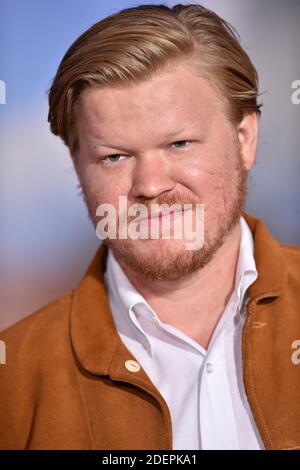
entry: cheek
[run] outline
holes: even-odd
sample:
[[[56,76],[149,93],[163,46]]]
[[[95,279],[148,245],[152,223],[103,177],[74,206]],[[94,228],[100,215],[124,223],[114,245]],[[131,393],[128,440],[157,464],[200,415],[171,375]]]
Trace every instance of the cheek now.
[[[214,188],[220,184],[223,177],[224,170],[222,166],[217,164],[208,157],[196,157],[177,166],[176,171],[176,181],[188,188],[195,194],[202,197],[207,196]]]
[[[176,180],[188,189],[199,198],[204,201],[214,201],[217,203],[218,199],[224,200],[224,192],[229,196],[236,186],[236,174],[235,161],[237,157],[232,148],[215,149],[202,154],[201,157],[195,157],[177,166]]]
[[[93,204],[110,203],[114,205],[119,195],[127,195],[126,183],[123,178],[111,174],[107,174],[95,164],[88,164],[80,168],[80,180],[88,198]]]

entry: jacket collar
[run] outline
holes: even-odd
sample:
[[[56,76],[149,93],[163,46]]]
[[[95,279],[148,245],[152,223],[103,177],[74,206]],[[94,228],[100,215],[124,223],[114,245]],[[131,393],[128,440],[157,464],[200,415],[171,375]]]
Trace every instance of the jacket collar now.
[[[248,294],[250,302],[258,302],[262,299],[274,297],[277,297],[282,294],[287,283],[287,268],[285,263],[280,245],[272,236],[268,231],[265,226],[260,220],[245,212],[242,213],[253,235],[254,247],[254,256],[258,273],[258,278],[249,288]]]
[[[97,251],[84,277],[73,292],[70,316],[70,330],[72,346],[75,354],[82,367],[93,374],[108,375],[113,379],[129,381],[155,393],[151,383],[142,367],[138,373],[133,374],[124,367],[126,360],[135,359],[119,337],[111,313],[103,275],[105,268],[108,251],[103,244]],[[278,297],[284,290],[287,280],[287,269],[281,251],[279,243],[272,237],[260,220],[243,211],[244,217],[250,228],[254,241],[254,254],[258,275],[256,281],[248,288],[249,303],[257,303],[263,299]]]

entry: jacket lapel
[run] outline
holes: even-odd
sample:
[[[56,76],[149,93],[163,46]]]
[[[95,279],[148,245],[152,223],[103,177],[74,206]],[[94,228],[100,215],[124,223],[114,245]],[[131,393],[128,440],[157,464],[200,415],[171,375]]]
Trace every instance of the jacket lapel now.
[[[247,306],[247,318],[243,333],[243,370],[245,389],[256,422],[262,438],[267,449],[300,449],[300,365],[296,365],[292,362],[291,357],[293,352],[292,345],[295,340],[300,338],[300,318],[299,285],[297,278],[297,270],[299,276],[299,263],[297,268],[296,260],[290,251],[290,264],[288,254],[284,254],[284,249],[272,237],[261,222],[248,214],[243,214],[251,229],[254,239],[254,254],[258,273],[258,277],[255,283],[251,285],[248,292],[250,301]]]
[[[95,444],[95,448],[160,449],[172,449],[172,429],[170,413],[167,404],[142,367],[136,372],[129,371],[124,364],[129,360],[137,361],[121,340],[117,332],[111,313],[103,276],[107,255],[107,249],[103,244],[96,254],[86,274],[78,286],[74,291],[70,316],[70,333],[73,350],[80,367],[84,369],[85,373],[81,375],[81,387],[84,393]],[[109,391],[105,389],[106,380],[101,384],[92,380],[87,380],[86,373],[90,375],[107,377],[119,385]],[[99,407],[99,402],[107,404],[104,414],[112,416],[110,426],[103,430],[103,415]],[[121,398],[122,384],[133,384],[132,394],[124,393]],[[117,422],[111,411],[119,417]],[[151,396],[146,400],[144,392]],[[130,423],[136,423],[132,430],[132,424],[126,425]],[[138,386],[139,392],[135,391]]]
[[[300,338],[300,325],[299,314],[300,308],[299,295],[296,290],[300,284],[288,285],[288,261],[283,254],[283,250],[277,241],[273,239],[260,220],[244,212],[243,214],[252,232],[254,240],[254,254],[259,277],[250,287],[248,291],[247,317],[243,333],[243,372],[246,394],[261,436],[267,449],[283,449],[300,448],[300,365],[296,367],[291,360],[293,341]],[[77,359],[84,370],[93,375],[108,376],[111,380],[130,383],[142,389],[153,397],[158,402],[164,418],[166,439],[164,444],[166,449],[172,449],[172,434],[169,410],[165,401],[142,368],[136,373],[129,372],[124,365],[128,359],[136,360],[121,340],[117,332],[111,313],[103,275],[108,250],[103,244],[98,250],[85,276],[74,291],[70,316],[70,332],[73,349]]]

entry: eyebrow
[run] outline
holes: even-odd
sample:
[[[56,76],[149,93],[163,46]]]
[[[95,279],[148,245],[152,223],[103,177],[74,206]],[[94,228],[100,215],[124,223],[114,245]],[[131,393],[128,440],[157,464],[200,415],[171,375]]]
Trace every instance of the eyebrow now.
[[[166,136],[170,137],[178,134],[184,131],[188,131],[192,129],[198,129],[198,126],[187,126],[189,127],[185,127],[177,131],[166,134]]]
[[[111,148],[113,149],[117,149],[117,150],[122,148],[126,149],[121,145],[118,145],[111,143],[103,141],[102,139],[93,138],[89,140],[89,146],[93,149],[100,147],[98,146]],[[199,129],[198,126],[188,126],[190,127],[185,127],[179,130],[165,134],[165,138],[173,137],[183,132],[183,131],[187,131],[193,129]]]

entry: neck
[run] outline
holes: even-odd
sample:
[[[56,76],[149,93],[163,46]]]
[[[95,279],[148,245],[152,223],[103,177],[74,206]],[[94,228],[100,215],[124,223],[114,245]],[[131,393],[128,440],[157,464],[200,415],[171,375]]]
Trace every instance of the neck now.
[[[157,281],[151,282],[138,276],[122,264],[122,268],[130,281],[158,315],[161,321],[170,325],[182,331],[200,344],[206,349],[216,326],[234,289],[236,267],[238,259],[241,233],[239,221],[210,262],[202,269],[188,277],[177,281]]]

